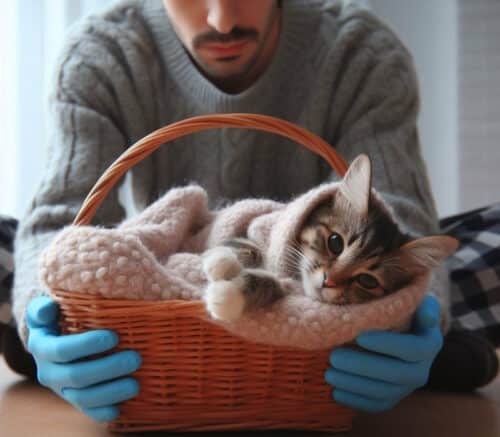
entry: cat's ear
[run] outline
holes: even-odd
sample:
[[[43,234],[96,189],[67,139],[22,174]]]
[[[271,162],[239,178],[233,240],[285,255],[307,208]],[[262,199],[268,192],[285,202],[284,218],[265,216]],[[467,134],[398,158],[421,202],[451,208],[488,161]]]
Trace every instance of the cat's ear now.
[[[369,158],[366,154],[362,154],[356,157],[349,167],[344,177],[340,186],[342,194],[347,198],[352,205],[359,213],[364,215],[368,214],[369,203],[371,188],[371,163]]]
[[[414,273],[421,273],[438,266],[458,248],[458,240],[452,237],[443,235],[441,236],[433,236],[425,237],[413,240],[407,243],[400,248],[403,265],[405,269]]]

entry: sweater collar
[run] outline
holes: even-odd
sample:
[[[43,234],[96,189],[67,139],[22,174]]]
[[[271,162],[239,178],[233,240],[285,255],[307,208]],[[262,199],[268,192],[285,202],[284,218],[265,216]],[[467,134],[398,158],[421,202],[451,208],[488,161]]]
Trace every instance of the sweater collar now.
[[[251,86],[240,93],[230,94],[219,89],[212,83],[196,68],[173,29],[161,0],[144,2],[144,16],[150,27],[158,46],[169,80],[173,80],[186,98],[192,101],[201,113],[217,113],[244,112],[267,113],[274,112],[269,107],[273,102],[269,99],[276,94],[276,87],[285,88],[278,94],[293,92],[285,89],[291,85],[287,79],[290,75],[290,71],[296,67],[296,62],[305,62],[310,53],[319,25],[320,14],[317,7],[310,7],[319,2],[308,0],[286,0],[283,4],[281,31],[277,48],[269,66]]]

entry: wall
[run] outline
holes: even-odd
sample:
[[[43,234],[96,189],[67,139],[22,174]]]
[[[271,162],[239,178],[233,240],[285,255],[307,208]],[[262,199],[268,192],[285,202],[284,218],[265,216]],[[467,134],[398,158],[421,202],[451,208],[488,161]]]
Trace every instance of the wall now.
[[[458,212],[460,208],[459,198],[458,159],[458,121],[457,35],[457,0],[441,0],[437,1],[427,0],[371,0],[370,4],[374,12],[386,22],[399,36],[414,56],[417,73],[419,78],[422,104],[419,125],[423,154],[426,162],[440,217]]]
[[[458,12],[459,34],[464,36],[459,41],[459,63],[458,70],[460,95],[458,111],[460,147],[459,173],[461,185],[460,196],[460,209],[467,210],[500,201],[500,0],[458,0]]]

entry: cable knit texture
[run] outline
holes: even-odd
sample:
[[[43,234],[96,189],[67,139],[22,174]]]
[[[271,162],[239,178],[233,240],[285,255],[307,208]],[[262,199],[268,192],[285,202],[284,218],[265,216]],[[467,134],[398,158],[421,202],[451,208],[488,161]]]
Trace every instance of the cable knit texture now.
[[[180,43],[167,17],[161,0],[121,0],[107,9],[76,24],[68,35],[53,74],[48,98],[49,124],[48,158],[42,180],[25,215],[21,218],[15,244],[15,274],[13,292],[13,310],[22,338],[26,343],[25,310],[32,297],[46,292],[37,275],[40,255],[62,228],[72,222],[85,197],[102,173],[129,146],[158,128],[192,116],[215,113],[250,112],[280,117],[303,127],[325,139],[349,162],[361,153],[367,153],[371,158],[373,186],[392,208],[404,231],[417,236],[438,233],[438,221],[420,148],[416,124],[419,105],[417,84],[411,56],[392,31],[370,13],[350,2],[323,0],[287,0],[283,2],[281,35],[272,62],[255,83],[239,94],[228,94],[218,88],[200,73]],[[177,139],[163,146],[131,170],[125,184],[130,189],[137,211],[142,211],[172,188],[196,183],[206,190],[210,207],[247,198],[264,198],[285,203],[323,183],[337,180],[328,165],[311,151],[285,138],[259,131],[226,128],[209,130]],[[94,218],[93,225],[110,229],[128,218],[117,187],[112,190]],[[429,287],[440,299],[445,322],[449,311],[447,271],[440,269]]]
[[[283,346],[322,350],[352,341],[363,330],[398,328],[405,325],[426,290],[428,276],[420,278],[412,285],[386,297],[363,304],[341,306],[318,302],[305,295],[299,280],[292,279],[284,259],[287,244],[292,242],[312,209],[334,193],[339,183],[331,183],[317,187],[287,204],[261,199],[242,200],[217,212],[209,211],[207,193],[200,186],[173,189],[134,219],[125,222],[115,229],[70,226],[63,230],[41,257],[40,279],[48,288],[87,293],[96,293],[109,298],[160,300],[172,299],[201,300],[207,281],[201,267],[201,252],[235,236],[247,236],[257,243],[263,251],[265,268],[276,273],[288,294],[270,306],[247,314],[237,321],[223,322],[212,320],[233,333],[250,341]]]

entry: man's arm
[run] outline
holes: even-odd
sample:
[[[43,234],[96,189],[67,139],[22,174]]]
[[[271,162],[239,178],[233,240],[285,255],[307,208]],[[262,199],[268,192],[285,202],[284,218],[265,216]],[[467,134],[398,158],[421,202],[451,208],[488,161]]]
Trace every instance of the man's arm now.
[[[33,297],[43,293],[43,289],[38,279],[38,263],[40,254],[63,227],[71,224],[86,196],[100,175],[119,153],[124,141],[117,129],[102,116],[86,108],[73,104],[64,104],[57,102],[53,106],[56,127],[51,139],[48,162],[44,168],[43,178],[25,216],[21,219],[16,237],[14,258],[15,270],[13,293],[13,312],[17,323],[20,336],[26,346],[27,334],[24,316],[26,306]],[[123,216],[123,211],[118,202],[117,190],[113,190],[108,196],[95,218],[95,222],[105,225],[118,222]],[[99,132],[99,136],[94,136],[91,131]],[[78,125],[84,125],[86,129],[78,129]]]

